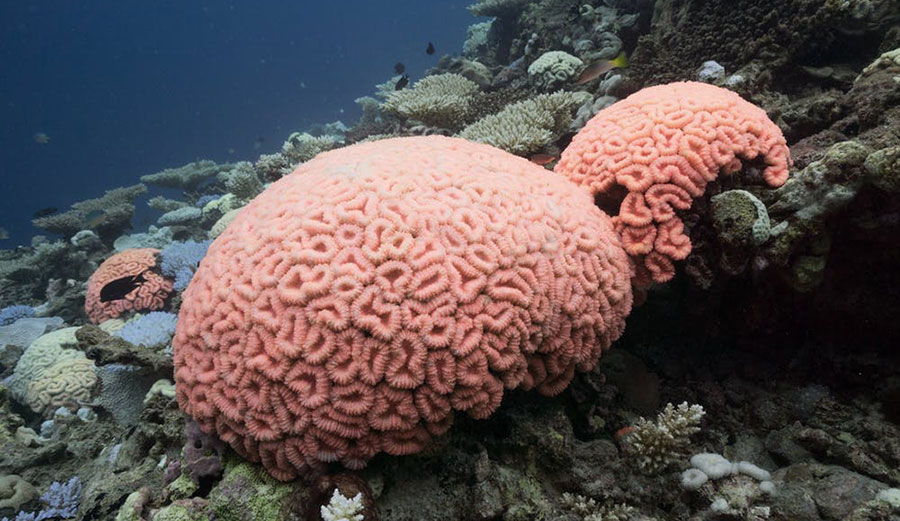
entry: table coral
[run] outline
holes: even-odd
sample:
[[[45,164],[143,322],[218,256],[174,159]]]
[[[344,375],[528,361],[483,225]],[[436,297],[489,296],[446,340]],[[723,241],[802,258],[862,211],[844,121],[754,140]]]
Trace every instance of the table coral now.
[[[532,163],[489,146],[438,136],[368,142],[322,154],[272,185],[243,209],[211,247],[185,292],[174,343],[178,403],[206,432],[215,432],[241,455],[262,463],[275,478],[288,480],[310,467],[333,460],[358,469],[377,453],[406,454],[419,451],[431,437],[448,429],[455,409],[477,418],[487,417],[498,407],[505,389],[524,388],[552,396],[567,386],[576,370],[591,370],[603,350],[621,334],[632,303],[631,284],[632,268],[608,217],[597,208],[587,192]]]
[[[126,311],[159,310],[173,289],[173,282],[154,272],[152,268],[156,266],[156,255],[160,251],[149,248],[142,248],[123,251],[112,256],[103,262],[88,280],[85,304],[85,310],[91,321],[96,324],[108,319],[117,317]],[[122,298],[103,302],[100,295],[103,286],[128,276],[136,277],[140,275],[143,277],[143,282],[138,283],[134,289]]]
[[[644,89],[601,111],[576,135],[554,170],[589,190],[596,196],[617,198],[623,193],[615,223],[627,253],[635,260],[640,276],[638,282],[665,282],[674,275],[674,261],[683,259],[691,252],[691,242],[676,211],[689,209],[693,199],[702,195],[708,183],[714,181],[720,172],[730,174],[742,169],[742,160],[761,159],[764,163],[763,177],[769,186],[778,187],[786,182],[791,162],[784,135],[763,110],[747,102],[735,93],[715,86],[693,82],[681,82]]]

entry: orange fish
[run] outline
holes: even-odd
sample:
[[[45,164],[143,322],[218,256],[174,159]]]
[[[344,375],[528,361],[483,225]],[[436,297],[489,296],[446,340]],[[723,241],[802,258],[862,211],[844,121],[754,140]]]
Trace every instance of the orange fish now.
[[[628,66],[627,59],[624,52],[622,52],[614,60],[603,60],[591,63],[579,76],[575,83],[579,85],[586,83],[604,74],[610,70],[617,68],[624,68]]]
[[[556,156],[548,154],[535,154],[528,159],[532,162],[536,164],[542,166],[546,165],[558,159]]]
[[[621,439],[629,434],[633,431],[634,427],[629,425],[630,426],[626,426],[619,429],[615,432],[614,436],[617,440]]]

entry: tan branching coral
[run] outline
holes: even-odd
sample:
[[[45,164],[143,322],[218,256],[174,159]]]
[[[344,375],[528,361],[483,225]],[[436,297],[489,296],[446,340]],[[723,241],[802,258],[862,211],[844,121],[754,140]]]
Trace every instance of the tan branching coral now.
[[[413,88],[396,91],[389,95],[381,108],[386,112],[395,114],[404,118],[418,120],[430,126],[452,129],[458,129],[464,122],[472,96],[479,92],[477,84],[458,74],[448,73],[426,77],[414,84]]]
[[[641,417],[624,439],[625,452],[635,460],[639,469],[650,474],[660,472],[687,452],[690,443],[689,436],[700,430],[699,424],[705,412],[701,405],[689,405],[685,402],[676,407],[670,403],[658,414],[655,422]]]
[[[473,141],[488,144],[518,155],[524,155],[537,151],[556,140],[570,124],[572,120],[572,111],[586,100],[588,94],[559,91],[555,93],[539,95],[533,98],[509,105],[497,114],[487,116],[467,127],[459,133],[459,137]]]

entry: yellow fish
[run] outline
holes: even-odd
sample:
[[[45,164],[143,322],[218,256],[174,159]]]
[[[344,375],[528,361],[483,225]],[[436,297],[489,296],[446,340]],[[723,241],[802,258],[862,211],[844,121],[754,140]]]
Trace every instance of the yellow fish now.
[[[594,62],[584,69],[578,78],[575,83],[579,85],[586,83],[613,69],[620,68],[624,68],[628,66],[627,58],[624,52],[622,52],[614,60],[603,60]]]

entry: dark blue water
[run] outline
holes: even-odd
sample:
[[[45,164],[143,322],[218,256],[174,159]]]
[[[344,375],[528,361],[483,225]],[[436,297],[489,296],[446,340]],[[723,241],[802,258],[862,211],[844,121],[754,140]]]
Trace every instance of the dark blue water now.
[[[395,63],[402,60],[414,81],[443,54],[459,54],[468,25],[477,21],[465,8],[471,1],[367,0],[231,2],[213,1],[0,1],[0,223],[13,237],[0,243],[2,249],[28,242],[37,231],[30,226],[31,214],[38,208],[52,206],[64,209],[74,202],[102,194],[104,190],[137,182],[139,176],[201,158],[222,161],[250,160],[277,150],[290,132],[339,119],[349,126],[360,116],[353,99],[374,93],[374,85],[391,77]],[[40,132],[51,138],[48,144],[37,144],[32,137]],[[424,52],[429,40],[438,50],[432,57]],[[253,148],[258,138],[264,138],[260,150]]]

